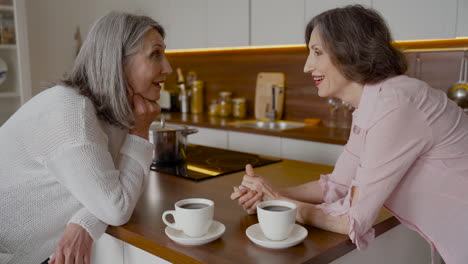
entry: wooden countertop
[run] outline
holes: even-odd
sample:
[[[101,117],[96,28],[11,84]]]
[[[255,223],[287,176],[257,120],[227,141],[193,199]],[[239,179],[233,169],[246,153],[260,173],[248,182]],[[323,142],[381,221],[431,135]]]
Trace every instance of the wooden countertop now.
[[[162,114],[164,114],[166,121],[171,123],[210,128],[249,133],[280,137],[319,142],[344,145],[348,140],[350,129],[336,128],[331,128],[320,125],[308,125],[301,128],[291,129],[280,131],[273,131],[241,127],[236,127],[228,124],[239,120],[231,118],[226,118],[212,117],[206,114],[195,115],[178,113],[167,112]]]
[[[175,176],[152,171],[144,192],[138,203],[131,219],[126,225],[118,227],[109,226],[107,233],[115,237],[155,255],[174,263],[266,263],[270,264],[281,263],[327,263],[342,256],[355,248],[347,236],[318,229],[305,225],[309,233],[305,241],[291,248],[276,250],[262,248],[251,242],[245,234],[245,230],[252,224],[258,223],[256,215],[247,215],[235,201],[231,201],[229,197],[233,187],[240,184],[243,172],[234,173],[197,182]],[[205,245],[197,246],[183,246],[175,243],[166,236],[164,231],[166,227],[161,218],[164,211],[173,210],[175,201],[192,197],[199,197],[211,199],[215,202],[215,212],[214,219],[221,222],[226,226],[226,230],[221,238]],[[288,160],[261,167],[255,169],[258,174],[263,176],[276,186],[287,187],[318,179],[322,174],[331,172],[333,168],[328,166]],[[383,209],[375,226],[376,236],[400,224],[387,210]]]

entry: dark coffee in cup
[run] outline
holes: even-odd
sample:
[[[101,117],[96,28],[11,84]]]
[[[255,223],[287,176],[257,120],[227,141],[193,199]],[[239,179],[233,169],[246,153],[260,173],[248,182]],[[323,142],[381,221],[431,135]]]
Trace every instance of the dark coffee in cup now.
[[[209,207],[208,206],[207,204],[199,203],[187,203],[189,204],[185,204],[179,207],[186,209],[200,209],[205,207]]]
[[[285,206],[273,205],[269,205],[271,206],[266,206],[262,208],[265,210],[277,212],[281,212],[291,210],[291,208]]]

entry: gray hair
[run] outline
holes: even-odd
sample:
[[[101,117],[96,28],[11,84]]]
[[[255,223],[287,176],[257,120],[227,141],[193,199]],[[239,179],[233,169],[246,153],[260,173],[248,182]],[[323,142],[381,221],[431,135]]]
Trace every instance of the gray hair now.
[[[132,109],[128,97],[127,87],[128,87],[127,79],[124,72],[125,67],[132,55],[136,53],[142,45],[144,35],[150,30],[155,28],[164,39],[165,33],[161,25],[149,17],[117,12],[111,12],[98,19],[92,27],[78,54],[71,72],[61,83],[79,90],[81,94],[90,98],[96,109],[98,117],[114,125],[124,128],[130,128],[131,124],[134,120]]]

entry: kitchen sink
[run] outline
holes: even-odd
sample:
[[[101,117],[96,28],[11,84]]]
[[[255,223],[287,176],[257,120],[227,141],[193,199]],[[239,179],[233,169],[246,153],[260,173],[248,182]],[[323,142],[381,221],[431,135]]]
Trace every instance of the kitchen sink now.
[[[269,130],[280,131],[289,129],[300,128],[306,126],[306,123],[301,122],[289,121],[279,121],[271,122],[267,121],[251,120],[247,120],[243,121],[239,121],[228,123],[228,125],[231,125],[237,127],[255,128],[256,129]]]

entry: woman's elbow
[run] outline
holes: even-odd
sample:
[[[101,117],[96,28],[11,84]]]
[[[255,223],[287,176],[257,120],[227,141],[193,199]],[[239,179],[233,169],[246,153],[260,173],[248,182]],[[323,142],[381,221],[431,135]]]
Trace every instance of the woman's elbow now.
[[[347,214],[344,214],[339,217],[340,220],[339,221],[335,232],[346,235],[350,234],[349,233],[350,227],[350,223],[349,218]]]
[[[109,225],[116,226],[120,226],[125,224],[130,220],[132,213],[133,212],[128,212],[125,210],[123,210],[115,208],[116,209],[107,210],[107,211],[103,217],[104,218],[100,220]]]

